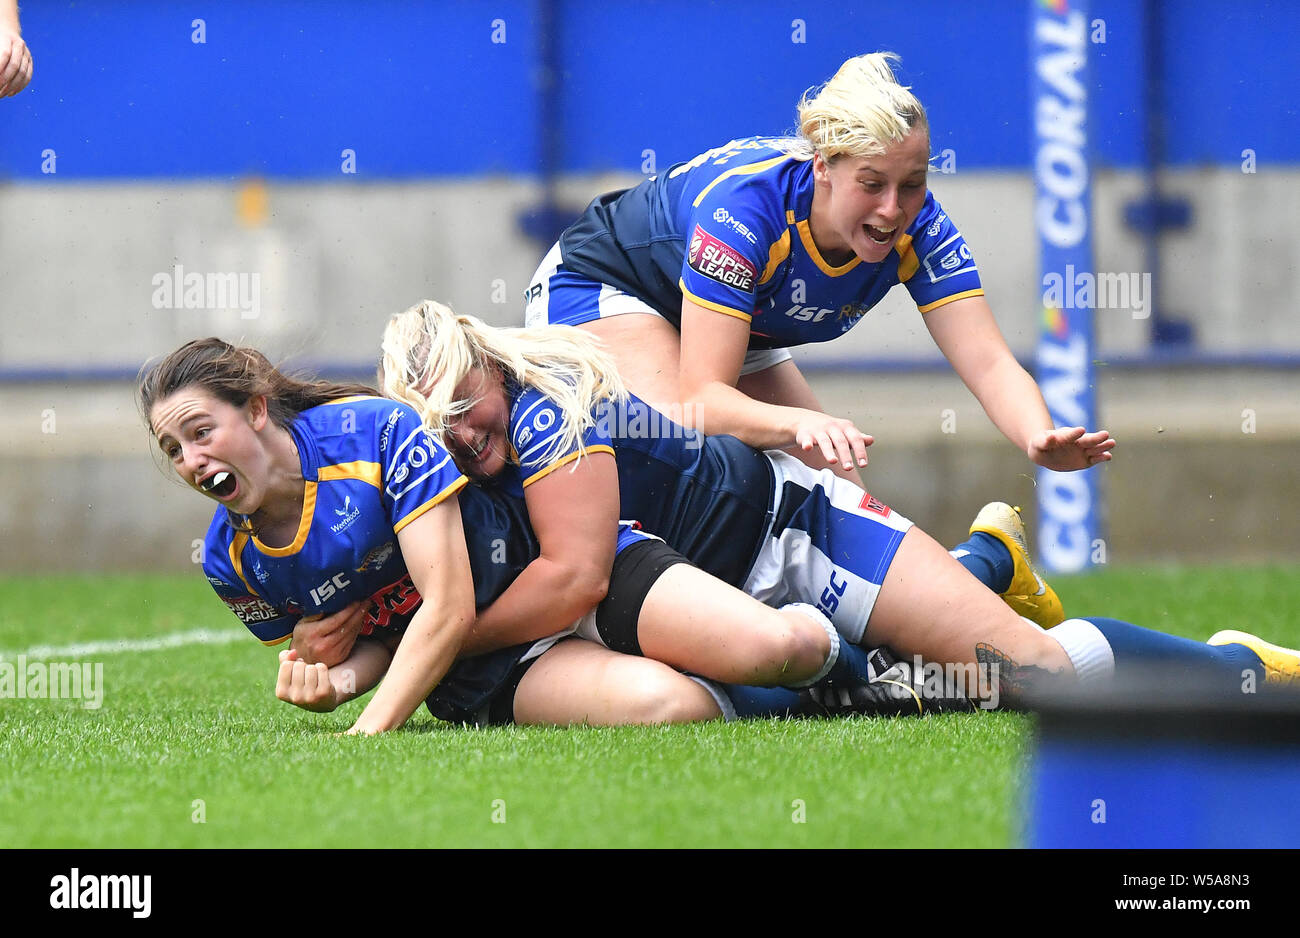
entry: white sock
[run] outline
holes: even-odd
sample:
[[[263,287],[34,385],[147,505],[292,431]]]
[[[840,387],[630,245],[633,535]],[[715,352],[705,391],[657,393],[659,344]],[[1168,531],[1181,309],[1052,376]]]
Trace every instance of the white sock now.
[[[786,686],[793,688],[809,687],[817,683],[827,676],[838,660],[841,640],[838,631],[826,616],[818,608],[806,603],[791,603],[782,607],[781,611],[795,609],[811,618],[824,628],[830,640],[830,649],[827,657],[822,667],[813,677],[801,682],[790,682]]]
[[[1076,618],[1067,620],[1044,632],[1057,642],[1071,661],[1080,684],[1087,685],[1112,677],[1115,669],[1114,653],[1107,639],[1094,623]]]
[[[705,689],[708,694],[712,697],[719,709],[725,722],[735,721],[738,717],[734,706],[730,699],[718,683],[694,674],[684,672],[684,676],[693,681]]]

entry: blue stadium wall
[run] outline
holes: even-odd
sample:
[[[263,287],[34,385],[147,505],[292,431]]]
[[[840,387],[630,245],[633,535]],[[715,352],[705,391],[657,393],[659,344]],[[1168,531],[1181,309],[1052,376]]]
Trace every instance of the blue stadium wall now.
[[[358,175],[385,178],[535,173],[543,148],[536,80],[542,69],[544,13],[554,9],[554,50],[559,67],[556,171],[640,170],[647,148],[665,165],[737,135],[788,130],[798,95],[853,53],[889,48],[903,55],[902,72],[929,107],[935,153],[951,147],[963,169],[1026,169],[1030,158],[1025,0],[972,3],[923,0],[900,5],[907,15],[883,14],[879,5],[832,2],[706,4],[689,0],[448,3],[336,0],[285,3],[31,2],[23,7],[24,33],[35,54],[37,83],[0,110],[0,178],[41,179],[41,151],[54,149],[62,179],[237,178],[252,174],[282,179],[338,178],[341,150],[356,151]],[[1168,163],[1182,166],[1238,163],[1246,131],[1261,163],[1300,163],[1295,44],[1300,32],[1300,3],[1165,0],[1159,36]],[[1095,45],[1092,100],[1095,165],[1127,169],[1141,163],[1146,122],[1139,90],[1145,40],[1141,0],[1093,0],[1091,17],[1104,23],[1105,43]],[[193,17],[204,17],[205,43],[190,42]],[[504,42],[491,42],[495,20],[504,24]]]

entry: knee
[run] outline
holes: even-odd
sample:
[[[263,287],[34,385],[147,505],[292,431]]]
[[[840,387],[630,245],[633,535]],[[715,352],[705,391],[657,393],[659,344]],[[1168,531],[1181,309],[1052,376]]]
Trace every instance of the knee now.
[[[748,619],[747,629],[736,642],[729,657],[732,666],[725,678],[736,683],[769,686],[787,685],[804,681],[816,675],[824,665],[830,650],[830,639],[825,627],[807,614],[792,607],[780,610],[766,610],[766,614]]]
[[[776,683],[804,680],[815,675],[824,665],[830,652],[830,638],[824,625],[805,613],[795,608],[785,608],[776,613],[781,627],[773,631],[769,640],[769,658],[781,669]]]
[[[630,722],[641,724],[672,724],[711,720],[721,716],[721,711],[710,693],[695,681],[665,666],[663,672],[642,676],[630,690],[634,695],[634,703],[629,709]]]

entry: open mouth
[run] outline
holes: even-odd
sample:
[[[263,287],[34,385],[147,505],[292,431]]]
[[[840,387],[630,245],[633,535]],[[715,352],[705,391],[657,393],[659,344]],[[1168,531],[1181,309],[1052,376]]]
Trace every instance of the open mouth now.
[[[875,243],[881,245],[886,245],[892,240],[897,229],[893,228],[884,229],[868,224],[864,224],[863,228],[869,238]]]
[[[476,448],[470,448],[468,452],[472,461],[478,461],[481,456],[487,448],[491,435],[490,433],[484,436]]]
[[[237,486],[236,480],[232,473],[225,471],[218,471],[200,482],[199,486],[206,493],[213,494],[221,500],[233,494]]]

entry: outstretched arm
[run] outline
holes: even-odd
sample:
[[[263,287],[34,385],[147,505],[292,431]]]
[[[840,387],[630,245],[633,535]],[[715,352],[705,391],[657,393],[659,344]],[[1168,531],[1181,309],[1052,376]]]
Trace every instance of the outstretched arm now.
[[[1039,465],[1058,471],[1084,469],[1112,458],[1110,452],[1116,444],[1105,430],[1089,432],[1084,428],[1055,428],[1038,386],[1010,352],[984,296],[976,296],[958,300],[925,313],[924,319],[937,345],[1000,431]]]

